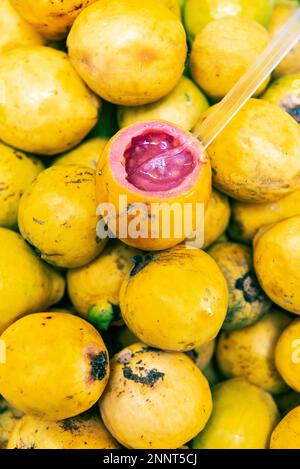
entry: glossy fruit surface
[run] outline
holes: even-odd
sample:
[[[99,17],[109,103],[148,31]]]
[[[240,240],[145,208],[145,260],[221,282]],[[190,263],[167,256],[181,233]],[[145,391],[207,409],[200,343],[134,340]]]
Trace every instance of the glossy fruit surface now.
[[[258,279],[265,293],[278,305],[288,311],[298,314],[300,314],[300,292],[298,287],[300,276],[298,267],[300,260],[300,216],[295,216],[264,228],[259,231],[254,240],[254,265]]]
[[[176,350],[181,351],[193,349],[206,343],[215,338],[221,327],[224,320],[228,304],[228,293],[225,279],[216,263],[208,254],[198,249],[187,249],[184,244],[155,255],[149,254],[139,259],[135,266],[122,284],[120,296],[120,304],[123,318],[129,328],[137,337],[148,345],[168,350]]]
[[[50,420],[59,420],[75,416],[88,409],[97,402],[107,383],[109,374],[109,365],[107,351],[101,337],[94,327],[82,319],[70,314],[51,312],[53,313],[38,313],[26,316],[13,324],[1,335],[1,339],[6,345],[6,361],[0,363],[0,392],[11,404],[24,412]],[[18,386],[15,385],[17,379]]]
[[[70,58],[76,70],[93,91],[108,101],[118,104],[131,106],[144,104],[155,101],[168,94],[178,82],[183,72],[187,50],[185,32],[179,18],[171,12],[162,4],[153,0],[143,0],[142,7],[139,0],[101,0],[84,10],[74,23],[67,42]],[[99,51],[99,44],[101,44],[101,55]]]
[[[25,151],[45,155],[53,155],[69,149],[78,144],[96,124],[98,117],[99,101],[84,84],[73,68],[67,55],[63,52],[48,47],[36,46],[28,46],[7,51],[0,56],[0,72],[1,94],[5,99],[0,99],[0,139],[8,144]]]
[[[216,385],[213,391],[213,411],[210,419],[204,430],[193,440],[193,449],[264,449],[268,448],[271,433],[278,420],[278,411],[274,401],[270,394],[243,379],[238,378],[225,381]],[[257,420],[259,415],[259,426]]]
[[[192,46],[190,62],[191,74],[196,83],[203,89],[206,94],[215,100],[219,100],[224,97],[245,73],[260,54],[267,46],[270,40],[270,36],[263,26],[256,22],[246,18],[230,17],[226,17],[214,21],[208,24],[196,37]],[[259,88],[254,96],[260,95],[269,82],[268,78]]]
[[[106,241],[98,239],[96,229],[99,218],[96,214],[95,171],[85,166],[75,165],[63,165],[61,166],[53,166],[42,172],[24,194],[20,203],[19,212],[19,227],[23,236],[35,249],[38,255],[46,261],[57,266],[67,268],[73,268],[82,266],[93,260],[104,248]]]
[[[1,280],[0,285],[0,333],[2,333],[6,328],[20,317],[29,313],[37,312],[47,308],[60,301],[64,293],[65,283],[63,276],[47,265],[40,260],[20,235],[10,230],[4,228],[0,228],[0,276]]]
[[[250,203],[259,203],[275,201],[300,188],[300,160],[298,156],[300,149],[300,128],[294,119],[277,106],[260,99],[250,99],[209,147],[208,152],[212,167],[214,186],[237,200]],[[209,111],[200,118],[199,124],[209,115]]]

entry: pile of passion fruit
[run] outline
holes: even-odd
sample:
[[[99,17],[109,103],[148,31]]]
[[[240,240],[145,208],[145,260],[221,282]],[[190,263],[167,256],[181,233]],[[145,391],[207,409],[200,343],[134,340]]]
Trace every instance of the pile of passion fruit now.
[[[9,449],[95,449],[260,448],[300,448],[300,318],[300,178],[300,43],[295,47],[205,152],[193,132],[208,116],[298,7],[297,0],[0,0],[0,446]],[[195,207],[204,206],[203,244],[191,247],[176,224],[174,206],[181,208],[191,207],[188,220],[194,234],[200,226]],[[169,209],[169,235],[164,237],[162,212],[154,212],[155,203]],[[115,213],[105,218],[98,206],[114,206]],[[145,205],[148,213],[137,222],[137,207]],[[155,237],[147,228],[156,220]]]

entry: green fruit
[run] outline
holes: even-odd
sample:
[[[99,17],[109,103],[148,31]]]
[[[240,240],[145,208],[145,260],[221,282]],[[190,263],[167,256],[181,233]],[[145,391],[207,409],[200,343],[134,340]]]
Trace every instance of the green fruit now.
[[[267,27],[270,21],[272,12],[273,2],[272,0],[187,0],[184,9],[184,21],[188,36],[193,40],[198,33],[210,22],[216,19],[228,16],[240,16],[247,17],[256,21]]]

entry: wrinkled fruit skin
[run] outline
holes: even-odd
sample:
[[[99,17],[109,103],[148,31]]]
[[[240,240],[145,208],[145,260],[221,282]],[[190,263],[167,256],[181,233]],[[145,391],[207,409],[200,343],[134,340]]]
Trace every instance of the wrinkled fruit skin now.
[[[184,21],[188,36],[192,41],[195,37],[209,22],[228,16],[232,16],[245,17],[256,21],[266,27],[268,26],[271,18],[273,4],[271,0],[187,0],[184,7]]]
[[[94,327],[82,319],[70,314],[51,312],[53,313],[38,313],[27,316],[19,320],[5,330],[1,337],[6,345],[6,362],[0,364],[0,392],[11,404],[24,412],[50,420],[60,420],[74,416],[89,409],[96,403],[103,391],[108,381],[109,371],[108,353],[101,337]],[[16,372],[19,386],[15,386]],[[24,337],[26,341],[24,346]]]
[[[297,319],[284,330],[277,343],[275,351],[275,358],[276,366],[283,379],[292,389],[298,393],[300,392],[300,382],[299,375],[300,364],[299,355],[299,346],[300,320]]]
[[[99,159],[109,139],[99,137],[95,137],[88,140],[84,142],[78,146],[74,149],[62,155],[55,159],[53,165],[57,165],[76,164],[86,166],[93,169],[96,169]]]
[[[118,104],[131,106],[144,104],[155,101],[168,94],[179,81],[183,71],[187,52],[185,32],[179,18],[158,2],[151,0],[143,0],[143,9],[139,0],[101,0],[83,11],[75,22],[69,35],[67,43],[70,57],[75,69],[92,90],[108,101]],[[101,54],[99,54],[99,44],[101,44]]]
[[[45,43],[45,39],[29,24],[23,20],[13,6],[10,0],[1,0],[0,11],[0,28],[1,32],[0,43],[0,52],[1,52],[18,47],[34,45],[42,45]]]
[[[111,378],[104,394],[100,402],[101,415],[106,426],[110,432],[120,443],[128,448],[143,449],[175,449],[186,443],[199,431],[204,427],[210,415],[212,408],[211,394],[207,380],[189,357],[180,353],[167,353],[163,351],[155,350],[139,343],[124,349],[113,358],[111,365]]]
[[[290,52],[286,56],[277,67],[273,73],[274,77],[276,78],[287,75],[298,73],[300,73],[300,43],[298,42]],[[274,7],[270,24],[269,29],[272,36],[273,36],[280,30],[293,14],[296,10],[298,6],[297,2],[295,5],[289,5],[279,4]]]
[[[245,73],[260,54],[268,45],[270,37],[267,31],[259,24],[252,20],[245,18],[228,17],[216,20],[210,23],[197,35],[192,47],[190,63],[191,74],[196,83],[205,91],[205,93],[215,100],[219,100],[225,96]],[[268,78],[259,88],[254,96],[260,95],[269,82]]]
[[[291,75],[284,76],[273,82],[267,90],[261,98],[277,105],[287,112],[295,119],[298,124],[300,123],[300,73]]]
[[[252,260],[252,251],[250,247],[235,243],[227,242],[223,243],[217,243],[208,250],[208,254],[215,260],[222,272],[227,282],[229,294],[229,304],[226,317],[222,327],[225,330],[232,330],[241,329],[252,324],[260,318],[270,308],[271,304],[270,300],[266,297],[257,280],[254,270]]]
[[[96,1],[96,0],[23,0],[10,0],[22,17],[46,38],[53,40],[59,40],[65,38],[74,21],[83,9]]]
[[[37,416],[29,415],[25,415],[17,424],[8,442],[7,449],[117,449],[120,447],[106,429],[96,412],[91,411],[74,417],[60,421],[47,421]]]
[[[300,247],[299,243],[300,237],[300,216],[296,216],[282,221],[278,223],[261,229],[256,236],[254,240],[254,265],[258,279],[265,293],[278,305],[288,311],[298,314],[300,314],[300,292],[298,287],[300,279],[299,265],[300,261]]]
[[[44,260],[59,267],[70,268],[80,267],[93,260],[104,248],[107,240],[98,240],[96,236],[96,228],[98,220],[96,213],[95,186],[95,171],[87,167],[78,165],[67,165],[63,166],[53,166],[42,172],[24,194],[21,200],[19,208],[19,227],[23,237],[33,246],[39,256]]]
[[[48,47],[36,46],[29,46],[8,51],[0,55],[0,72],[1,94],[6,99],[1,99],[0,106],[0,139],[6,143],[24,151],[45,155],[51,155],[65,151],[75,146],[84,138],[97,122],[100,102],[85,85],[74,70],[66,54],[60,51]]]
[[[221,327],[226,314],[228,303],[228,293],[225,279],[215,262],[208,254],[198,249],[186,249],[184,244],[158,254],[141,257],[131,272],[125,279],[121,288],[120,297],[120,303],[123,319],[131,331],[142,341],[148,345],[168,350],[184,351],[193,349],[206,343],[215,338]],[[193,280],[191,285],[191,276]]]
[[[204,241],[203,250],[217,240],[225,231],[228,225],[230,217],[230,212],[231,212],[229,200],[227,196],[213,188],[211,195],[205,208],[204,219]]]
[[[300,439],[299,435],[300,419],[300,405],[289,412],[279,423],[274,430],[271,437],[270,445],[270,449],[300,449]]]
[[[193,82],[188,78],[183,76],[175,88],[166,96],[156,102],[147,104],[143,106],[134,107],[130,106],[119,106],[118,111],[118,120],[120,128],[142,121],[157,120],[164,120],[172,123],[189,132],[196,124],[202,113],[208,109],[209,104],[205,96]]]
[[[57,272],[38,259],[34,252],[30,248],[19,234],[4,228],[0,228],[0,276],[1,280],[0,287],[0,333],[2,333],[6,328],[20,317],[26,314],[43,310],[60,301],[64,293],[65,286],[65,282],[62,276]]]
[[[280,335],[292,320],[287,315],[279,310],[272,310],[251,326],[238,331],[226,332],[222,332],[219,339],[216,353],[218,365],[223,375],[228,378],[237,377],[242,377],[273,394],[279,394],[288,390],[287,386],[277,371],[275,364],[275,347]]]
[[[122,139],[128,137],[128,145],[131,140],[130,135],[140,135],[144,132],[156,130],[166,132],[176,138],[180,137],[183,142],[190,142],[194,151],[200,154],[201,148],[198,140],[191,140],[191,135],[172,125],[162,121],[151,121],[143,123],[138,123],[120,130],[115,136],[111,138],[104,150],[98,164],[96,172],[96,183],[97,205],[111,203],[116,211],[116,215],[111,221],[110,230],[118,236],[125,243],[136,248],[144,250],[160,250],[172,247],[184,240],[185,236],[183,224],[181,232],[184,236],[178,237],[175,227],[176,220],[174,211],[171,211],[169,219],[163,218],[163,213],[151,213],[151,203],[166,204],[171,208],[175,204],[179,204],[183,212],[185,203],[192,205],[190,224],[194,233],[199,227],[197,223],[197,203],[207,204],[211,191],[211,170],[209,162],[202,162],[199,174],[193,185],[181,192],[171,190],[162,194],[156,191],[150,192],[139,190],[133,185],[125,185],[116,178],[120,176],[119,171],[113,172],[111,160],[117,156],[122,162],[119,145]],[[140,203],[147,204],[149,222],[146,225],[146,234],[143,230],[140,236],[136,237],[130,236],[130,225],[135,216],[135,209]],[[151,225],[154,216],[159,230],[154,238],[151,234]],[[120,228],[124,222],[124,209],[127,217],[127,237]],[[126,196],[127,206],[123,207],[119,204],[119,195]],[[169,236],[164,236],[163,230],[167,222],[169,230]]]
[[[88,320],[90,312],[94,317],[93,323],[97,328],[101,328],[101,322],[105,321],[104,315],[110,315],[107,319],[107,329],[113,321],[120,320],[116,315],[116,311],[119,311],[119,294],[122,283],[127,273],[131,270],[134,265],[134,256],[141,255],[141,252],[124,244],[119,241],[111,241],[110,243],[101,255],[91,263],[78,269],[69,270],[67,276],[68,291],[72,302],[76,309],[84,318]],[[106,328],[104,322],[102,327]]]
[[[270,394],[256,386],[243,379],[237,378],[226,381],[215,386],[213,392],[213,411],[210,420],[204,430],[193,440],[193,449],[264,449],[268,448],[271,433],[279,417],[276,405]]]
[[[233,201],[231,205],[232,212],[232,216],[229,228],[230,236],[235,240],[247,243],[251,243],[257,231],[265,225],[276,223],[286,218],[292,217],[296,215],[300,215],[300,190],[296,190],[277,201],[259,204],[245,203],[237,201]]]
[[[258,203],[275,201],[300,188],[300,128],[294,119],[277,106],[262,100],[250,99],[247,103],[209,147],[208,152],[211,161],[214,185],[219,189],[239,201]],[[200,118],[201,122],[209,115],[209,111]]]
[[[15,229],[17,225],[17,217],[19,202],[23,193],[39,173],[44,169],[44,165],[35,157],[27,155],[12,148],[0,142],[0,158],[1,162],[0,171],[0,226]]]

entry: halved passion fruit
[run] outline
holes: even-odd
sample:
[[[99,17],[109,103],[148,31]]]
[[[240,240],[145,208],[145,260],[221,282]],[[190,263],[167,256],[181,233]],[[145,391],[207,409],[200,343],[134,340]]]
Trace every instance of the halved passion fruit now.
[[[211,167],[201,148],[201,143],[190,134],[175,126],[163,121],[151,121],[134,124],[119,131],[108,143],[98,163],[96,183],[98,210],[107,224],[109,230],[127,244],[146,250],[159,250],[168,248],[180,243],[198,228],[201,216],[200,203],[207,203],[211,190]],[[104,208],[107,203],[111,204],[106,215]]]

